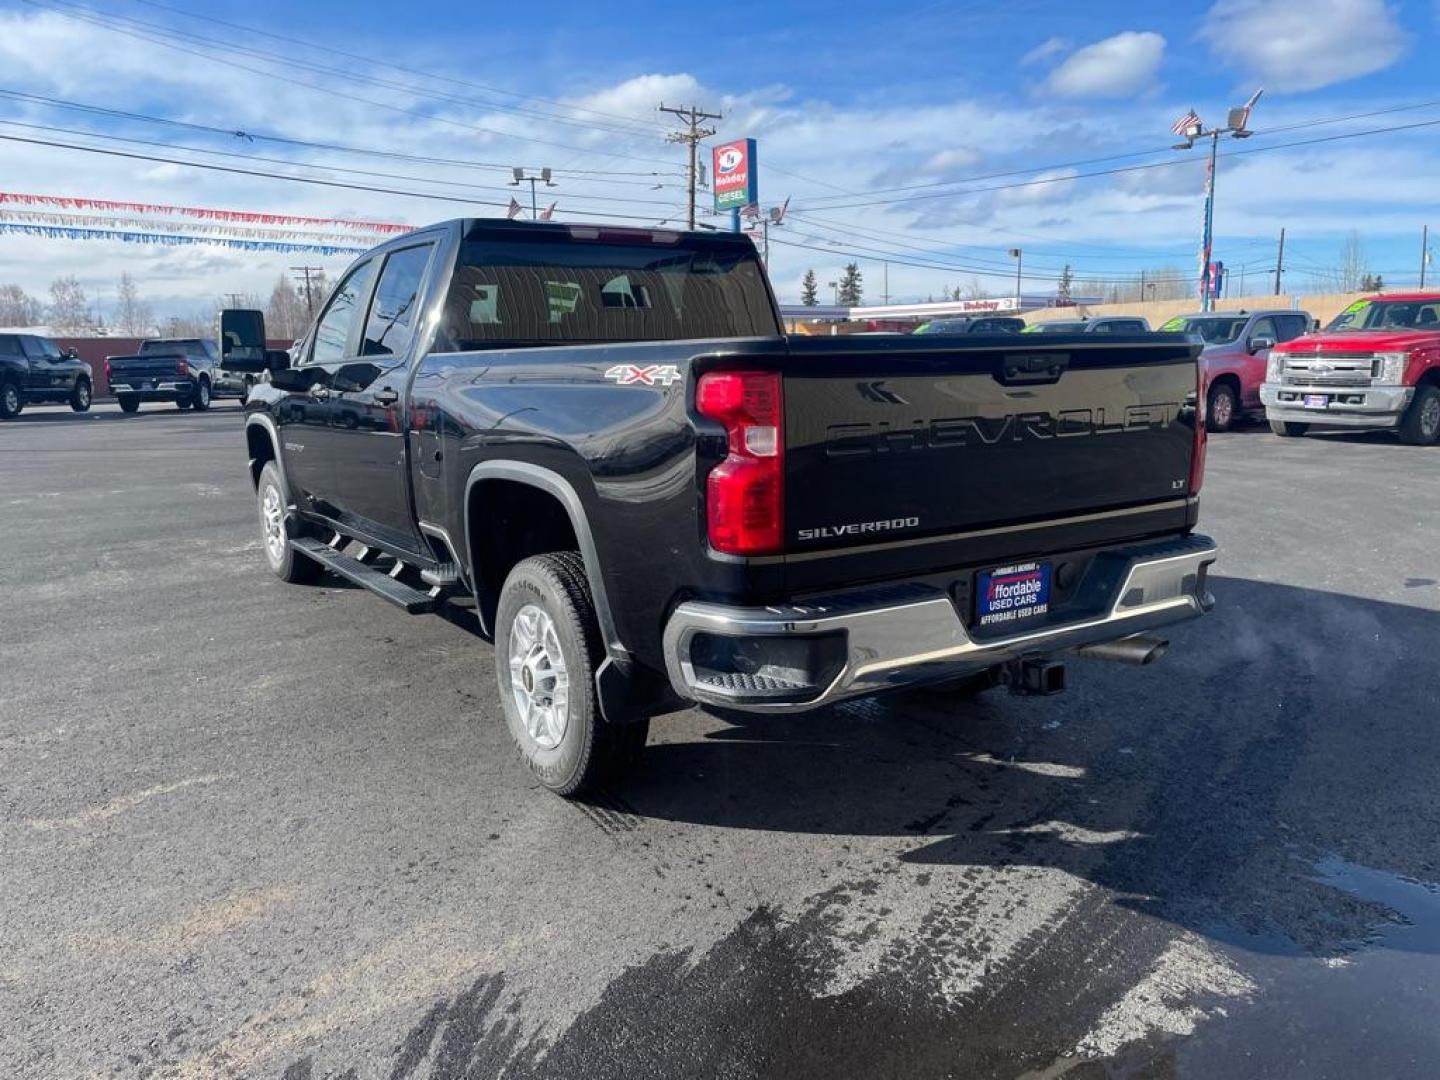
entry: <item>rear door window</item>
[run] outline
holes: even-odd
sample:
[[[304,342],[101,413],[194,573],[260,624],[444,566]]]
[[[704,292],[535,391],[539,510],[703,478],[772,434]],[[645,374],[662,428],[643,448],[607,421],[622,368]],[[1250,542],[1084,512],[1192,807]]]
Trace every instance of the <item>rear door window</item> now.
[[[23,355],[18,335],[0,335],[0,355],[13,356],[19,356]]]
[[[339,361],[347,355],[352,334],[355,329],[368,293],[374,268],[374,261],[367,259],[349,272],[337,287],[316,325],[313,344],[308,363],[321,364]]]
[[[386,256],[368,318],[360,353],[364,356],[401,355],[408,350],[418,319],[417,307],[433,245],[425,244],[393,251]]]

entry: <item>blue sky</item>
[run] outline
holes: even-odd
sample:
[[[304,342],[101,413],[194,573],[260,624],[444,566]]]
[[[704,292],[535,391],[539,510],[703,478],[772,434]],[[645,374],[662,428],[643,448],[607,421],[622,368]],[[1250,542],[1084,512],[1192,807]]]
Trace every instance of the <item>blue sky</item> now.
[[[1429,88],[1438,12],[1430,0],[1224,0],[1186,5],[952,1],[904,5],[545,3],[500,8],[419,2],[403,5],[155,0],[0,2],[0,89],[216,127],[404,154],[555,168],[558,218],[619,214],[630,222],[680,220],[682,150],[666,142],[657,104],[695,102],[725,112],[719,135],[759,138],[764,204],[791,198],[792,217],[772,235],[772,272],[782,298],[796,299],[800,275],[812,265],[823,283],[856,258],[876,299],[886,261],[893,298],[911,300],[970,283],[999,292],[1012,280],[1007,248],[1026,250],[1027,292],[1048,289],[1065,263],[1083,280],[1195,273],[1203,169],[1170,150],[1169,122],[1191,105],[1209,122],[1263,84],[1253,139],[1224,148],[1254,152],[1221,162],[1215,252],[1254,290],[1273,268],[1276,234],[1287,227],[1287,287],[1319,288],[1351,231],[1361,235],[1369,267],[1400,283],[1418,272],[1421,226],[1432,219],[1439,126],[1267,152],[1281,142],[1440,119],[1440,92]],[[144,151],[217,162],[203,151],[273,156],[292,163],[261,170],[357,180],[343,169],[391,172],[390,186],[447,194],[449,201],[331,189],[7,142],[3,190],[403,221],[492,212],[510,198],[501,170],[467,170],[246,140],[0,97],[0,133],[135,148],[94,136],[162,141],[184,149]],[[54,275],[74,272],[101,298],[127,268],[159,304],[200,306],[224,291],[264,291],[294,258],[205,248],[163,250],[0,235],[6,279],[39,293]],[[295,43],[306,42],[401,65],[405,71],[367,65]],[[1437,105],[1306,129],[1308,122],[1421,104]],[[286,41],[189,17],[196,14],[296,40]],[[1163,166],[1094,177],[1085,172],[1159,163]]]

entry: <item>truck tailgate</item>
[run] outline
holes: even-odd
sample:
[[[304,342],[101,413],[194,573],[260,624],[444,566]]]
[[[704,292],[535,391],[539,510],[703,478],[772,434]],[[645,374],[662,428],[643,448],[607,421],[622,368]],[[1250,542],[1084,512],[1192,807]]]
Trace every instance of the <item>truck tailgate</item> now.
[[[1194,417],[1184,403],[1196,388],[1196,347],[1183,336],[1157,334],[1095,341],[1095,335],[1057,335],[1042,342],[1017,337],[922,342],[878,337],[843,344],[835,339],[792,339],[784,374],[787,552],[838,549],[1063,518],[1096,511],[1183,499],[1188,492],[1194,443]]]
[[[173,379],[177,377],[179,362],[184,358],[180,353],[172,354],[137,355],[109,358],[112,381],[122,376],[134,379]]]

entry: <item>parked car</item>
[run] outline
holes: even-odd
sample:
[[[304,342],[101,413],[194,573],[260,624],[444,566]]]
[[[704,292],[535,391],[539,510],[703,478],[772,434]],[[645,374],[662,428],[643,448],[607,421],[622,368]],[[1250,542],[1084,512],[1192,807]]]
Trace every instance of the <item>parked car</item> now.
[[[1335,317],[1324,330],[1272,349],[1261,395],[1272,430],[1283,437],[1304,435],[1312,423],[1395,430],[1403,443],[1426,446],[1440,441],[1440,292],[1378,295],[1356,301]]]
[[[9,419],[19,415],[25,404],[47,402],[68,403],[75,412],[85,412],[90,408],[93,389],[93,373],[89,364],[78,359],[73,351],[63,352],[51,338],[26,333],[0,333],[0,419]]]
[[[1208,611],[1213,542],[1195,533],[1206,436],[1182,403],[1197,384],[1197,342],[1179,334],[1111,347],[1057,334],[1017,352],[992,338],[786,337],[753,244],[739,235],[467,219],[421,229],[375,248],[349,267],[322,308],[293,369],[282,352],[246,407],[245,431],[266,561],[282,580],[301,583],[327,568],[416,614],[447,606],[491,638],[502,709],[514,741],[540,783],[566,796],[609,782],[640,754],[651,717],[695,702],[750,713],[795,713],[895,688],[947,682],[1041,694],[1062,690],[1066,655],[1147,663],[1166,648],[1155,632]],[[266,336],[260,311],[229,311],[221,317],[228,355],[258,362]]]
[[[915,329],[914,334],[932,334],[936,335],[1018,333],[1025,328],[1024,320],[1018,317],[1000,316],[965,316],[935,319],[921,325]]]
[[[183,338],[145,340],[135,355],[106,358],[107,381],[123,412],[134,413],[144,401],[164,401],[173,403],[180,409],[208,410],[213,399],[221,397],[246,397],[254,380],[242,374],[221,371],[219,347],[211,340]]]
[[[1037,322],[1025,326],[1023,332],[1048,334],[1062,333],[1133,334],[1150,332],[1148,321],[1142,317],[1120,316],[1099,316]]]
[[[1197,313],[1169,319],[1162,327],[1163,331],[1197,334],[1205,344],[1200,357],[1203,391],[1206,395],[1206,423],[1212,432],[1228,432],[1243,416],[1260,413],[1264,407],[1260,396],[1270,349],[1274,344],[1290,341],[1307,333],[1315,322],[1307,311],[1291,309]]]

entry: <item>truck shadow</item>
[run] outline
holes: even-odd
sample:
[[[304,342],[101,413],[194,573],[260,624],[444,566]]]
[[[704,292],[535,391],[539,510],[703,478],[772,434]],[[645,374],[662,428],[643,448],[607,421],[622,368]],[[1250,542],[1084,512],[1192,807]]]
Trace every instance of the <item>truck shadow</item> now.
[[[1018,699],[996,692],[968,701],[919,692],[839,706],[800,718],[754,718],[688,742],[664,742],[664,720],[655,725],[645,767],[623,794],[633,812],[658,819],[738,829],[907,839],[901,862],[922,865],[1046,866],[1059,868],[1114,891],[1117,903],[1206,932],[1218,923],[1320,950],[1361,938],[1385,913],[1317,883],[1312,865],[1326,854],[1432,881],[1440,864],[1440,838],[1432,812],[1440,751],[1440,688],[1433,671],[1440,640],[1440,589],[1428,579],[1410,578],[1420,608],[1247,580],[1215,578],[1217,614],[1177,630],[1169,657],[1144,670],[1083,661],[1070,665],[1071,690],[1057,698]]]

